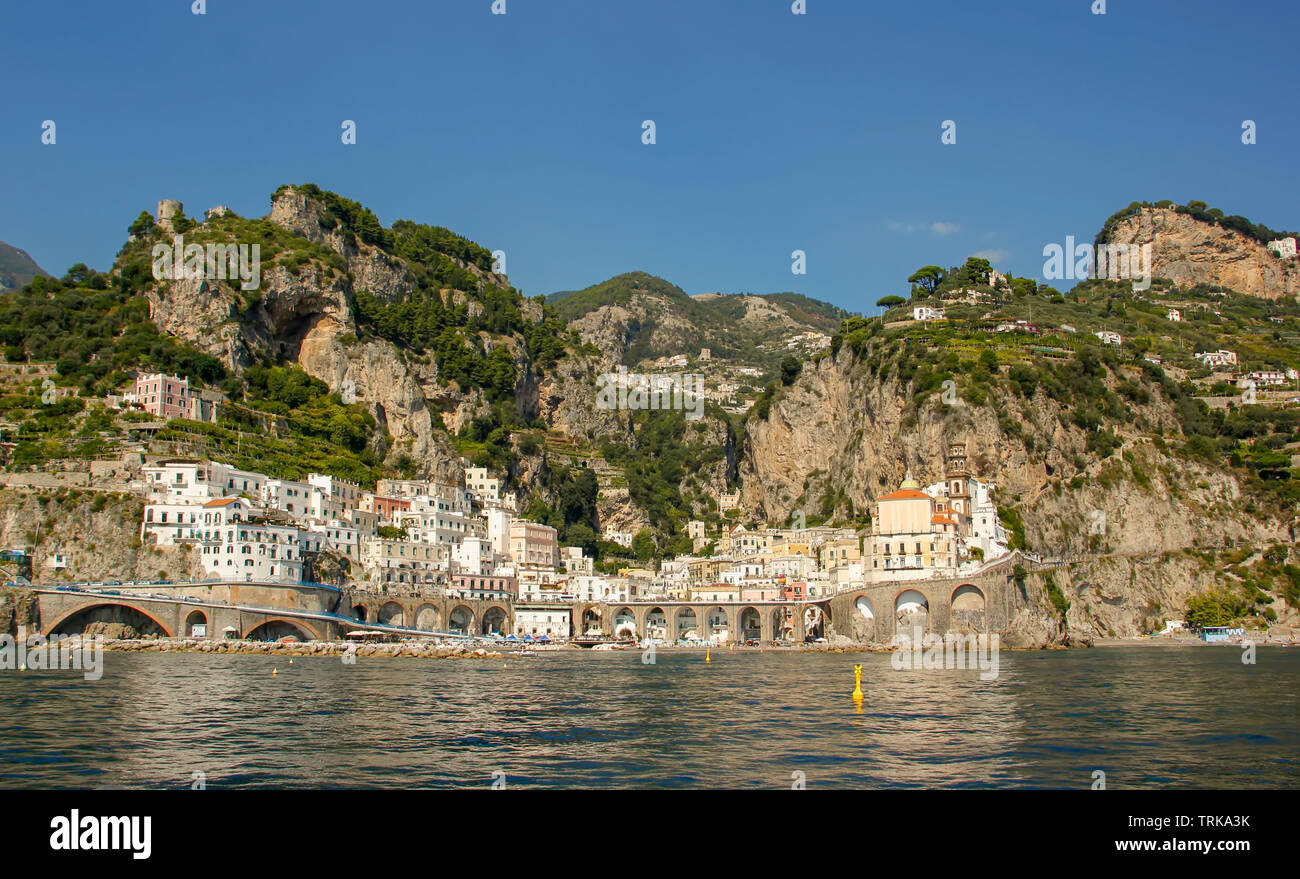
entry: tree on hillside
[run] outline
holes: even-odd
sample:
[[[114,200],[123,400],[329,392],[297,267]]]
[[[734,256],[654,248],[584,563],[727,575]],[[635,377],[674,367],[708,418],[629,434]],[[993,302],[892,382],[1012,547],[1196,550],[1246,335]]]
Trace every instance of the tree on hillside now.
[[[154,217],[146,211],[142,211],[135,221],[131,225],[128,230],[128,234],[137,236],[146,234],[152,229],[155,224]]]
[[[883,297],[876,302],[877,306],[885,308],[891,308],[902,304],[907,301],[903,297],[895,295],[891,295]]]
[[[643,529],[634,536],[632,547],[633,552],[637,560],[644,562],[653,559],[655,552],[655,543],[653,533],[647,529]]]
[[[788,355],[780,362],[781,381],[783,385],[789,386],[796,380],[802,369],[802,362],[797,358],[792,355]]]
[[[967,282],[979,284],[987,284],[993,268],[989,260],[970,256],[960,271],[961,278]]]
[[[1010,282],[1013,294],[1017,298],[1038,294],[1038,283],[1033,278],[1013,278]]]
[[[919,269],[908,278],[908,282],[913,285],[913,295],[920,291],[924,291],[927,296],[932,296],[937,288],[947,277],[946,273],[940,266],[928,265]]]

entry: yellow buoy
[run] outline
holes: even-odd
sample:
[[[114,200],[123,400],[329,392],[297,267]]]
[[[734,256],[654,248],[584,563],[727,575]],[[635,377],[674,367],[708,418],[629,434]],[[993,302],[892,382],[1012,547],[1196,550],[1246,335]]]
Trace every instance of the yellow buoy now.
[[[293,660],[291,658],[288,662],[288,664],[293,664]]]
[[[710,650],[706,647],[706,655],[705,662],[707,663],[711,662],[710,654]]]
[[[275,675],[279,674],[278,673],[278,669],[273,668],[272,674]]]
[[[853,700],[859,703],[863,701],[864,695],[861,688],[862,665],[854,665],[855,683],[855,689],[852,694]]]

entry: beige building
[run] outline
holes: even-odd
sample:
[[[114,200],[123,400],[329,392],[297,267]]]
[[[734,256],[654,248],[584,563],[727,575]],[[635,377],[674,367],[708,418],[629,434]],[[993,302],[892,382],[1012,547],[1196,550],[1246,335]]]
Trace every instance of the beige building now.
[[[557,530],[549,526],[522,520],[511,521],[509,532],[509,555],[516,564],[557,568],[560,561]]]
[[[898,490],[880,498],[869,541],[871,548],[871,568],[864,568],[864,576],[871,581],[918,579],[951,573],[956,569],[959,534],[957,521],[949,511],[937,512],[935,500],[923,491],[909,473]]]

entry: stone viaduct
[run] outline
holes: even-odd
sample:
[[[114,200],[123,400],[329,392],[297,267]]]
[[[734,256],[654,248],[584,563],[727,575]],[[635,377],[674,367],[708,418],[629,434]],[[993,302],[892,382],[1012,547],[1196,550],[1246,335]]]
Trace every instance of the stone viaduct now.
[[[371,593],[311,584],[296,585],[213,582],[138,586],[84,591],[38,586],[41,634],[78,632],[91,622],[124,622],[143,632],[153,631],[171,637],[190,637],[199,624],[206,637],[275,638],[292,635],[304,640],[337,639],[354,629],[378,627],[403,634],[505,635],[516,632],[514,604],[505,600],[453,598],[432,593]],[[919,625],[923,633],[997,633],[1006,630],[1025,597],[1015,581],[1013,564],[1022,559],[1017,553],[971,577],[902,581],[862,586],[821,600],[752,602],[636,601],[620,604],[582,602],[568,605],[574,635],[597,633],[611,637],[652,637],[675,641],[689,636],[729,643],[747,640],[799,642],[808,637],[843,637],[856,642],[887,642],[899,633],[911,635]]]
[[[1017,592],[1010,560],[971,577],[902,581],[865,586],[819,600],[763,602],[638,601],[612,605],[589,603],[573,605],[574,632],[583,633],[598,631],[607,636],[659,637],[675,642],[693,631],[700,640],[716,637],[730,641],[801,641],[808,637],[842,636],[857,642],[889,642],[897,633],[912,635],[918,625],[924,634],[1002,632],[1011,622]]]

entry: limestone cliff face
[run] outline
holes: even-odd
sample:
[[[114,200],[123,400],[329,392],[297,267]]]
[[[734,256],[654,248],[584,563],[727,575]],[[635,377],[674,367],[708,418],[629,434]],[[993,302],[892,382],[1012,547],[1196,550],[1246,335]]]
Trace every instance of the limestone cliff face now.
[[[1113,243],[1152,244],[1152,272],[1154,276],[1168,278],[1181,286],[1204,284],[1223,286],[1241,293],[1275,299],[1300,295],[1300,260],[1294,257],[1282,260],[1262,244],[1235,231],[1206,223],[1166,208],[1144,208],[1136,214],[1119,221],[1108,240]]]
[[[355,294],[364,290],[382,302],[398,302],[416,293],[417,285],[406,262],[358,238],[338,225],[321,201],[291,186],[275,195],[267,220],[291,233],[339,254],[345,269],[314,258],[292,270],[264,252],[261,284],[255,295],[239,290],[237,281],[185,280],[158,281],[147,290],[153,319],[160,329],[218,357],[235,372],[264,360],[293,362],[334,390],[366,406],[390,439],[389,462],[402,454],[419,463],[426,475],[455,484],[461,478],[462,464],[448,437],[492,408],[480,390],[444,380],[432,357],[405,350],[385,340],[360,336]],[[630,437],[626,414],[596,408],[597,376],[617,367],[626,320],[636,322],[635,315],[600,315],[592,320],[608,329],[596,335],[612,347],[597,355],[572,352],[543,373],[536,372],[519,340],[480,332],[479,341],[485,352],[505,345],[517,365],[516,407],[528,418],[539,418],[554,431],[591,444],[609,436],[625,443]],[[607,485],[601,497],[601,519],[619,530],[637,530],[645,524],[645,514],[632,503],[625,487]],[[456,263],[486,283],[508,289],[507,277],[452,258]],[[444,290],[445,304],[481,313],[483,306],[460,291]],[[545,318],[540,303],[521,299],[518,307],[525,318],[535,323]],[[532,488],[535,467],[523,461],[515,473],[526,492]],[[664,317],[664,326],[690,330],[690,322]],[[725,488],[725,475],[709,474],[709,481]]]
[[[406,263],[338,229],[323,227],[324,205],[296,189],[286,188],[275,198],[268,220],[289,231],[332,250],[345,258],[347,273],[313,260],[294,272],[279,264],[263,272],[258,295],[250,302],[232,283],[204,280],[161,281],[149,291],[153,321],[162,329],[222,359],[231,369],[240,370],[264,358],[291,360],[332,388],[366,406],[392,440],[390,455],[404,454],[423,464],[428,475],[455,482],[461,469],[441,424],[436,425],[429,398],[437,398],[440,408],[455,408],[476,392],[443,387],[434,364],[417,362],[385,340],[358,341],[354,291],[366,290],[383,302],[407,297],[416,289]],[[476,272],[493,283],[509,284],[502,276]]]
[[[204,576],[200,554],[188,547],[154,547],[151,542],[142,546],[139,537],[144,502],[138,497],[101,495],[74,491],[51,493],[31,492],[19,489],[0,490],[0,543],[6,546],[35,546],[33,580],[44,581],[62,578],[78,581],[112,579],[175,579]],[[44,563],[56,553],[64,554],[69,567],[61,574]]]
[[[806,366],[798,381],[773,403],[768,419],[747,422],[740,468],[743,504],[757,519],[788,521],[793,510],[820,511],[828,497],[837,514],[865,516],[876,498],[896,488],[908,470],[924,485],[943,479],[948,443],[964,443],[973,476],[996,484],[996,503],[1017,509],[1025,524],[1028,549],[1044,556],[1082,559],[1057,580],[1073,604],[1068,620],[1075,635],[1137,634],[1144,621],[1181,614],[1186,597],[1211,585],[1214,573],[1180,554],[1185,547],[1222,545],[1226,540],[1261,545],[1272,539],[1289,541],[1289,522],[1246,513],[1241,487],[1231,473],[1216,471],[1157,448],[1146,431],[1120,429],[1123,447],[1104,459],[1086,450],[1087,434],[1075,425],[1063,426],[1060,406],[1040,392],[1028,401],[1005,390],[979,408],[962,401],[947,407],[936,395],[911,408],[908,386],[874,379],[847,348]],[[1148,425],[1178,434],[1168,403],[1157,397],[1140,412]]]

